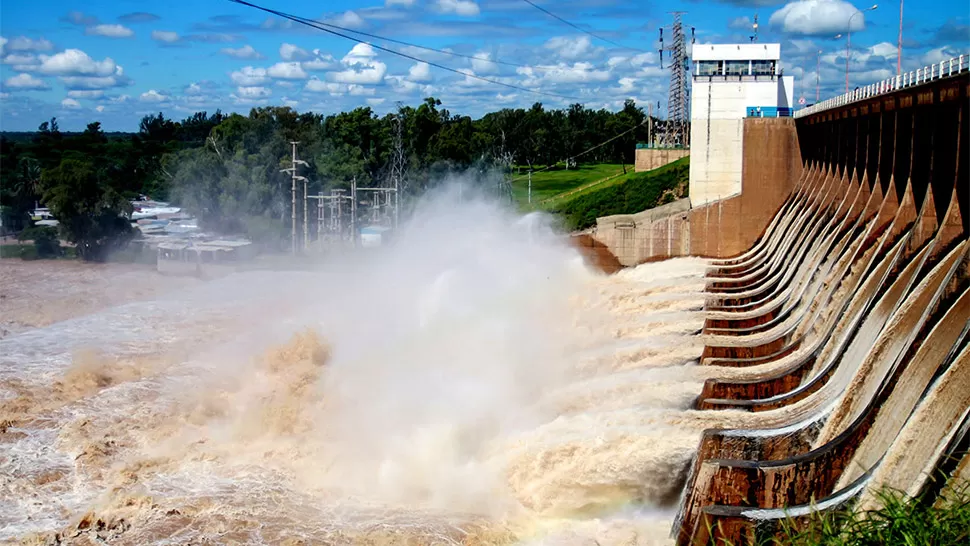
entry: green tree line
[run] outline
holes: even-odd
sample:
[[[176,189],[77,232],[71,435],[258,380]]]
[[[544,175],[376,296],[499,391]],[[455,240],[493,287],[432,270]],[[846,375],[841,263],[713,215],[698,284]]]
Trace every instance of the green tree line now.
[[[37,203],[48,206],[61,223],[61,235],[78,245],[78,254],[87,259],[99,259],[129,236],[127,222],[117,221],[130,213],[129,199],[142,195],[177,203],[198,216],[205,230],[245,234],[264,243],[285,245],[290,189],[289,174],[280,171],[289,166],[291,142],[299,142],[298,154],[309,164],[299,173],[309,179],[309,192],[348,187],[353,178],[363,185],[388,184],[397,177],[407,197],[418,195],[445,174],[457,171],[523,168],[554,165],[636,127],[621,137],[580,156],[579,162],[632,163],[636,142],[647,140],[646,114],[630,99],[620,111],[595,110],[576,104],[564,109],[546,109],[540,102],[527,109],[502,109],[477,119],[449,112],[433,97],[416,106],[401,106],[398,111],[379,116],[368,107],[326,116],[311,112],[300,113],[288,107],[254,107],[248,115],[199,112],[178,122],[160,114],[143,117],[137,133],[107,135],[96,121],[80,133],[61,133],[55,118],[41,124],[37,132],[26,138],[0,138],[0,202],[5,230],[27,228],[29,213]]]

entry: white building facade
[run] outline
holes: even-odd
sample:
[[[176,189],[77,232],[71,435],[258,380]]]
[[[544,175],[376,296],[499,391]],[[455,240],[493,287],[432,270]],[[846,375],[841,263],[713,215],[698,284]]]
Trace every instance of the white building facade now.
[[[747,43],[743,44],[694,44],[692,52],[693,65],[691,107],[691,148],[689,193],[692,207],[740,194],[742,190],[743,122],[745,117],[790,116],[793,108],[793,77],[782,75],[780,68],[780,44]]]

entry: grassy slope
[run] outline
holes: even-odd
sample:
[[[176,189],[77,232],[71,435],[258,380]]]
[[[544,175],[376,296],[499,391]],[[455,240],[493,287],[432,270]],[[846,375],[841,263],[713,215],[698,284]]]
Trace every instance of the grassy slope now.
[[[562,168],[532,174],[532,208],[545,208],[544,201],[567,192],[590,186],[623,173],[623,166],[619,164],[593,164],[582,165],[577,169],[566,170]],[[524,208],[528,208],[528,176],[524,173],[514,175],[515,180],[512,184],[513,195],[517,202]],[[627,173],[633,173],[633,165],[627,165]]]
[[[616,178],[572,194],[564,199],[549,200],[545,208],[562,216],[566,227],[572,230],[583,229],[593,226],[597,217],[619,214],[631,214],[667,203],[687,195],[689,172],[689,156],[652,171],[630,174]]]

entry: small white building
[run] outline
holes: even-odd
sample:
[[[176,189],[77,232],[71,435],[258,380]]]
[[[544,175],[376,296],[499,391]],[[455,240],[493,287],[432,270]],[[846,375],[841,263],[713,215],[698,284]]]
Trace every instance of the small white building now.
[[[790,116],[793,108],[793,77],[783,75],[779,68],[781,44],[747,43],[743,44],[694,44],[692,51],[693,65],[691,107],[691,154],[689,192],[692,207],[740,194],[742,190],[743,124],[744,117],[763,117]]]
[[[361,246],[365,248],[382,246],[384,243],[390,228],[383,226],[373,225],[375,226],[367,226],[360,229],[360,236]]]

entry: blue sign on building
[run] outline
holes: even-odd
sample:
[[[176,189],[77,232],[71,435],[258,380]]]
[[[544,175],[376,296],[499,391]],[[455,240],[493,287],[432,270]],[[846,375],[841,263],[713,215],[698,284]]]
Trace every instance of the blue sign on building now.
[[[792,117],[793,109],[789,107],[767,107],[753,106],[751,107],[747,107],[747,117]]]

